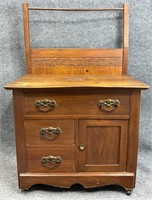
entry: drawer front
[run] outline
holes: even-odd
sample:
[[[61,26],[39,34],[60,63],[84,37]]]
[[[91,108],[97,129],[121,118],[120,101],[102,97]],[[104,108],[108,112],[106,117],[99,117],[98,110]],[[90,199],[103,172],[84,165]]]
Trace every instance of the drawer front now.
[[[28,163],[28,172],[34,172],[38,173],[40,172],[44,173],[64,172],[74,172],[75,170],[75,152],[74,148],[69,147],[55,148],[46,148],[39,147],[41,148],[29,148],[27,149]]]
[[[117,93],[119,94],[114,94],[108,93],[110,94],[98,94],[82,95],[84,94],[78,95],[51,95],[41,94],[37,95],[37,94],[26,95],[25,98],[25,114],[52,115],[110,115],[129,114],[129,94],[125,94]]]
[[[64,144],[74,144],[74,120],[26,120],[25,123],[25,130],[26,144],[29,145],[45,145]]]

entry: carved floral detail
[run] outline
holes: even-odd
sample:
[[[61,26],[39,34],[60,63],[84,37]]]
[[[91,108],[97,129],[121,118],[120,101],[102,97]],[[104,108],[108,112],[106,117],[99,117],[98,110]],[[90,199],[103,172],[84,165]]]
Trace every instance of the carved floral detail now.
[[[32,58],[31,61],[32,66],[121,66],[122,64],[122,58]]]

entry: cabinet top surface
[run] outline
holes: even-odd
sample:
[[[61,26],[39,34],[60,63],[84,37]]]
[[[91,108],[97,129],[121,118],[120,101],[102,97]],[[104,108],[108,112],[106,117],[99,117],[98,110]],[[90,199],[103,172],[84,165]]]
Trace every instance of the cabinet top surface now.
[[[134,77],[124,75],[124,76],[97,76],[66,76],[36,75],[25,75],[10,83],[4,86],[5,89],[36,89],[41,88],[39,89],[60,88],[128,88],[143,89],[147,89],[150,87],[144,83],[133,78]]]

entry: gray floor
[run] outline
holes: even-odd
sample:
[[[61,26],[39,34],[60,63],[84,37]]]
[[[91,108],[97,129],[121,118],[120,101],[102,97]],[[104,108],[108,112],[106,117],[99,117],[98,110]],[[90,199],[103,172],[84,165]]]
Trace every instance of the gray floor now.
[[[92,200],[92,198],[97,199],[121,199],[125,200],[132,199],[136,200],[139,199],[152,199],[152,174],[150,158],[151,157],[148,153],[146,156],[145,152],[139,152],[138,164],[137,177],[136,187],[133,191],[131,196],[127,196],[122,188],[114,186],[115,187],[104,187],[90,190],[86,190],[79,186],[72,187],[70,190],[51,187],[40,185],[32,187],[29,191],[25,192],[26,191],[21,191],[18,187],[16,163],[15,149],[14,145],[7,145],[3,143],[0,148],[0,200],[8,200],[8,199],[12,200],[16,199],[16,200],[20,199],[25,200],[43,200],[47,199],[56,200],[64,199],[69,200],[75,199],[80,200],[86,199],[88,200]]]

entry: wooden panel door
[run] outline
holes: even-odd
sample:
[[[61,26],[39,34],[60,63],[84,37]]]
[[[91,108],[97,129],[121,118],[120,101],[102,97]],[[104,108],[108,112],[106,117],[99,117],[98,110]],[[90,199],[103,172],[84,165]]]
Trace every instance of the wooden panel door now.
[[[96,171],[101,172],[99,171],[107,172],[126,171],[127,148],[128,122],[127,120],[80,120],[79,123],[79,128],[80,126],[79,133],[79,170],[82,171]]]

